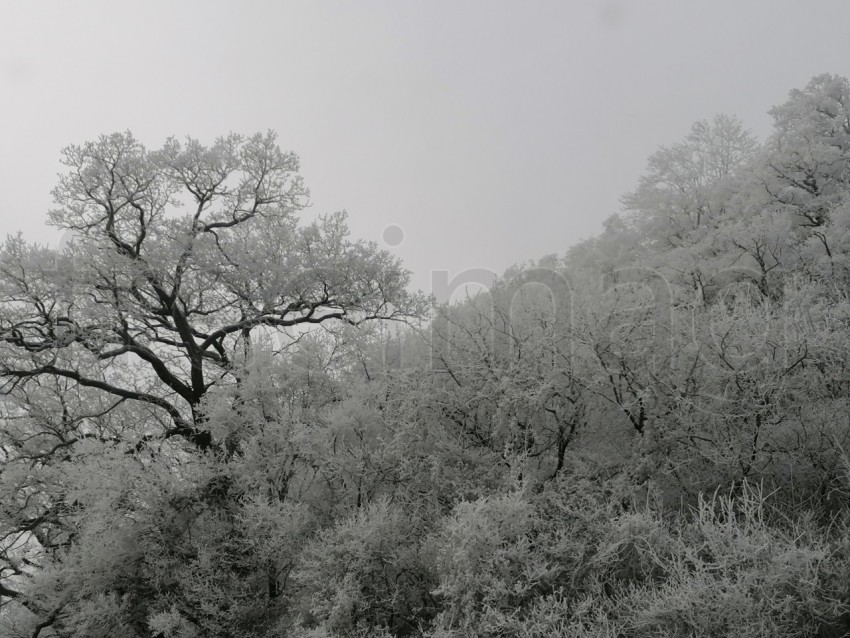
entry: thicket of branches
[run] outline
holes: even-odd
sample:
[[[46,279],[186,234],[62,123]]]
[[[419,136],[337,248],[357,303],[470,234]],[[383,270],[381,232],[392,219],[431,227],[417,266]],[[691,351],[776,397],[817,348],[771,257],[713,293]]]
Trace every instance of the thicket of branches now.
[[[510,269],[489,291],[441,308],[408,291],[408,275],[396,259],[373,244],[350,239],[342,214],[300,222],[307,197],[294,155],[280,151],[273,135],[224,138],[207,147],[192,139],[150,151],[127,133],[67,149],[50,222],[76,237],[62,252],[10,237],[0,251],[0,634],[11,636],[182,638],[198,637],[465,636],[843,636],[850,626],[850,81],[824,74],[772,110],[774,133],[760,143],[732,116],[696,123],[681,142],[654,152],[641,179],[600,235],[558,255]]]

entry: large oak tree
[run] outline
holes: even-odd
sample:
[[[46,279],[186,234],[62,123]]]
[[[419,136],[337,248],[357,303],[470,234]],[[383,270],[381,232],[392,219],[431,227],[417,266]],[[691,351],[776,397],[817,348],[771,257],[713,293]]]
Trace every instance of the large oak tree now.
[[[408,275],[396,259],[372,243],[350,240],[344,214],[326,215],[307,225],[298,218],[308,204],[308,194],[298,173],[298,157],[280,150],[274,134],[224,137],[207,147],[190,138],[184,144],[170,138],[162,148],[151,152],[128,133],[118,133],[63,151],[66,170],[53,194],[58,207],[49,214],[54,226],[74,233],[74,240],[61,255],[11,237],[0,253],[0,381],[3,393],[25,398],[28,383],[45,377],[64,380],[120,402],[139,402],[163,424],[160,430],[140,432],[140,437],[183,437],[204,450],[215,443],[203,424],[201,401],[213,385],[238,382],[241,365],[257,332],[279,331],[287,342],[308,325],[337,321],[355,324],[374,319],[401,319],[417,315],[423,308],[422,299],[407,292]]]

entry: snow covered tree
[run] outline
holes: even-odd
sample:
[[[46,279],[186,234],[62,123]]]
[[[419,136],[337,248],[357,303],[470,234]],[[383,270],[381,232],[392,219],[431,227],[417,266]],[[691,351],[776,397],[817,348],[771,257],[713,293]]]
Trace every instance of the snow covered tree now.
[[[306,225],[298,222],[309,196],[298,174],[298,157],[278,149],[274,134],[221,138],[208,148],[191,138],[183,145],[172,139],[157,151],[149,151],[128,133],[100,137],[96,142],[66,148],[63,157],[68,170],[53,193],[58,207],[50,213],[53,225],[77,233],[73,247],[61,256],[11,237],[0,254],[0,371],[4,392],[14,394],[33,380],[47,377],[67,380],[81,390],[93,390],[112,397],[116,405],[130,400],[144,405],[162,426],[138,436],[181,436],[204,450],[214,444],[198,407],[212,386],[238,382],[241,366],[257,333],[270,330],[290,335],[305,326],[334,321],[356,324],[373,319],[398,319],[416,316],[424,307],[421,299],[406,292],[409,276],[396,259],[370,243],[350,240],[343,213],[333,214]]]
[[[111,609],[126,635],[148,635],[148,615],[165,629],[187,621],[194,632],[246,630],[258,621],[250,605],[275,602],[280,594],[276,573],[288,559],[259,552],[252,520],[288,520],[287,489],[250,453],[266,440],[285,447],[275,464],[294,463],[295,418],[284,409],[307,392],[312,405],[322,405],[322,389],[279,377],[284,366],[264,366],[262,352],[291,348],[314,326],[416,318],[428,307],[425,297],[408,292],[409,275],[395,258],[372,243],[350,239],[344,213],[329,214],[307,224],[298,219],[308,202],[296,155],[279,150],[274,133],[219,138],[210,146],[170,139],[159,150],[149,150],[127,132],[65,149],[62,159],[66,169],[53,193],[57,207],[49,214],[52,225],[74,233],[75,240],[60,252],[9,237],[0,252],[0,602],[16,601],[32,615],[27,635],[49,625],[61,635],[102,635],[89,621],[97,609]],[[277,484],[276,496],[249,507],[255,484]],[[151,588],[169,592],[177,610],[158,607]],[[232,584],[238,580],[250,604],[239,610]],[[208,558],[225,567],[210,572]],[[97,622],[114,632],[104,614]],[[77,587],[66,586],[77,571]],[[219,604],[215,614],[202,611]]]

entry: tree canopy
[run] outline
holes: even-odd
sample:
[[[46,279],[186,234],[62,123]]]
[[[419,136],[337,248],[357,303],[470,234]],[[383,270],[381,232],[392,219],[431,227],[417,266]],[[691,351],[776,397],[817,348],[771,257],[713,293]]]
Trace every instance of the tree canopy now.
[[[146,638],[566,636],[599,637],[838,637],[850,632],[850,422],[850,120],[848,79],[823,74],[773,109],[774,132],[760,143],[731,115],[697,122],[679,143],[659,148],[600,234],[565,251],[508,269],[488,290],[442,306],[408,290],[409,277],[397,259],[374,244],[351,239],[341,212],[306,220],[308,199],[295,155],[279,150],[274,134],[223,137],[208,147],[190,138],[150,152],[127,132],[66,149],[50,222],[75,238],[60,251],[9,236],[0,255],[0,633],[14,637]]]
[[[203,425],[200,403],[212,387],[237,381],[252,340],[263,329],[278,331],[292,339],[302,326],[340,321],[355,325],[369,320],[410,318],[422,313],[423,302],[406,291],[409,278],[396,259],[372,244],[350,240],[343,213],[324,216],[309,225],[298,222],[309,196],[298,174],[298,157],[280,150],[273,134],[221,138],[208,148],[190,138],[183,145],[171,138],[160,150],[149,151],[128,133],[100,137],[99,141],[65,149],[62,160],[67,169],[53,193],[58,207],[49,213],[52,225],[75,232],[73,246],[58,256],[18,238],[7,239],[0,262],[3,308],[0,331],[3,350],[0,372],[10,391],[30,379],[62,379],[111,399],[116,406],[125,401],[140,402],[162,426],[163,436],[182,436],[203,449],[214,443]]]

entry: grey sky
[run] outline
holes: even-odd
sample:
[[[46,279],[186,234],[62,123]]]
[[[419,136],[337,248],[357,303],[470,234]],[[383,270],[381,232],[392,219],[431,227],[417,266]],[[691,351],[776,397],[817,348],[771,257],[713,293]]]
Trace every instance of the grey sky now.
[[[618,196],[634,186],[646,159],[657,146],[682,138],[693,121],[724,112],[738,115],[761,138],[771,129],[766,111],[817,73],[850,74],[850,1],[579,2],[503,1],[262,2],[258,1],[17,2],[0,0],[0,232],[23,230],[30,239],[54,242],[59,234],[43,226],[62,146],[91,140],[101,133],[130,129],[149,146],[158,146],[168,135],[192,135],[208,142],[222,133],[277,130],[283,148],[298,152],[316,212],[348,209],[354,235],[379,241],[388,224],[403,227],[405,239],[395,250],[415,274],[415,285],[430,292],[432,270],[447,270],[451,277],[470,267],[502,271],[510,264],[558,252],[599,230],[605,217],[619,209]]]

